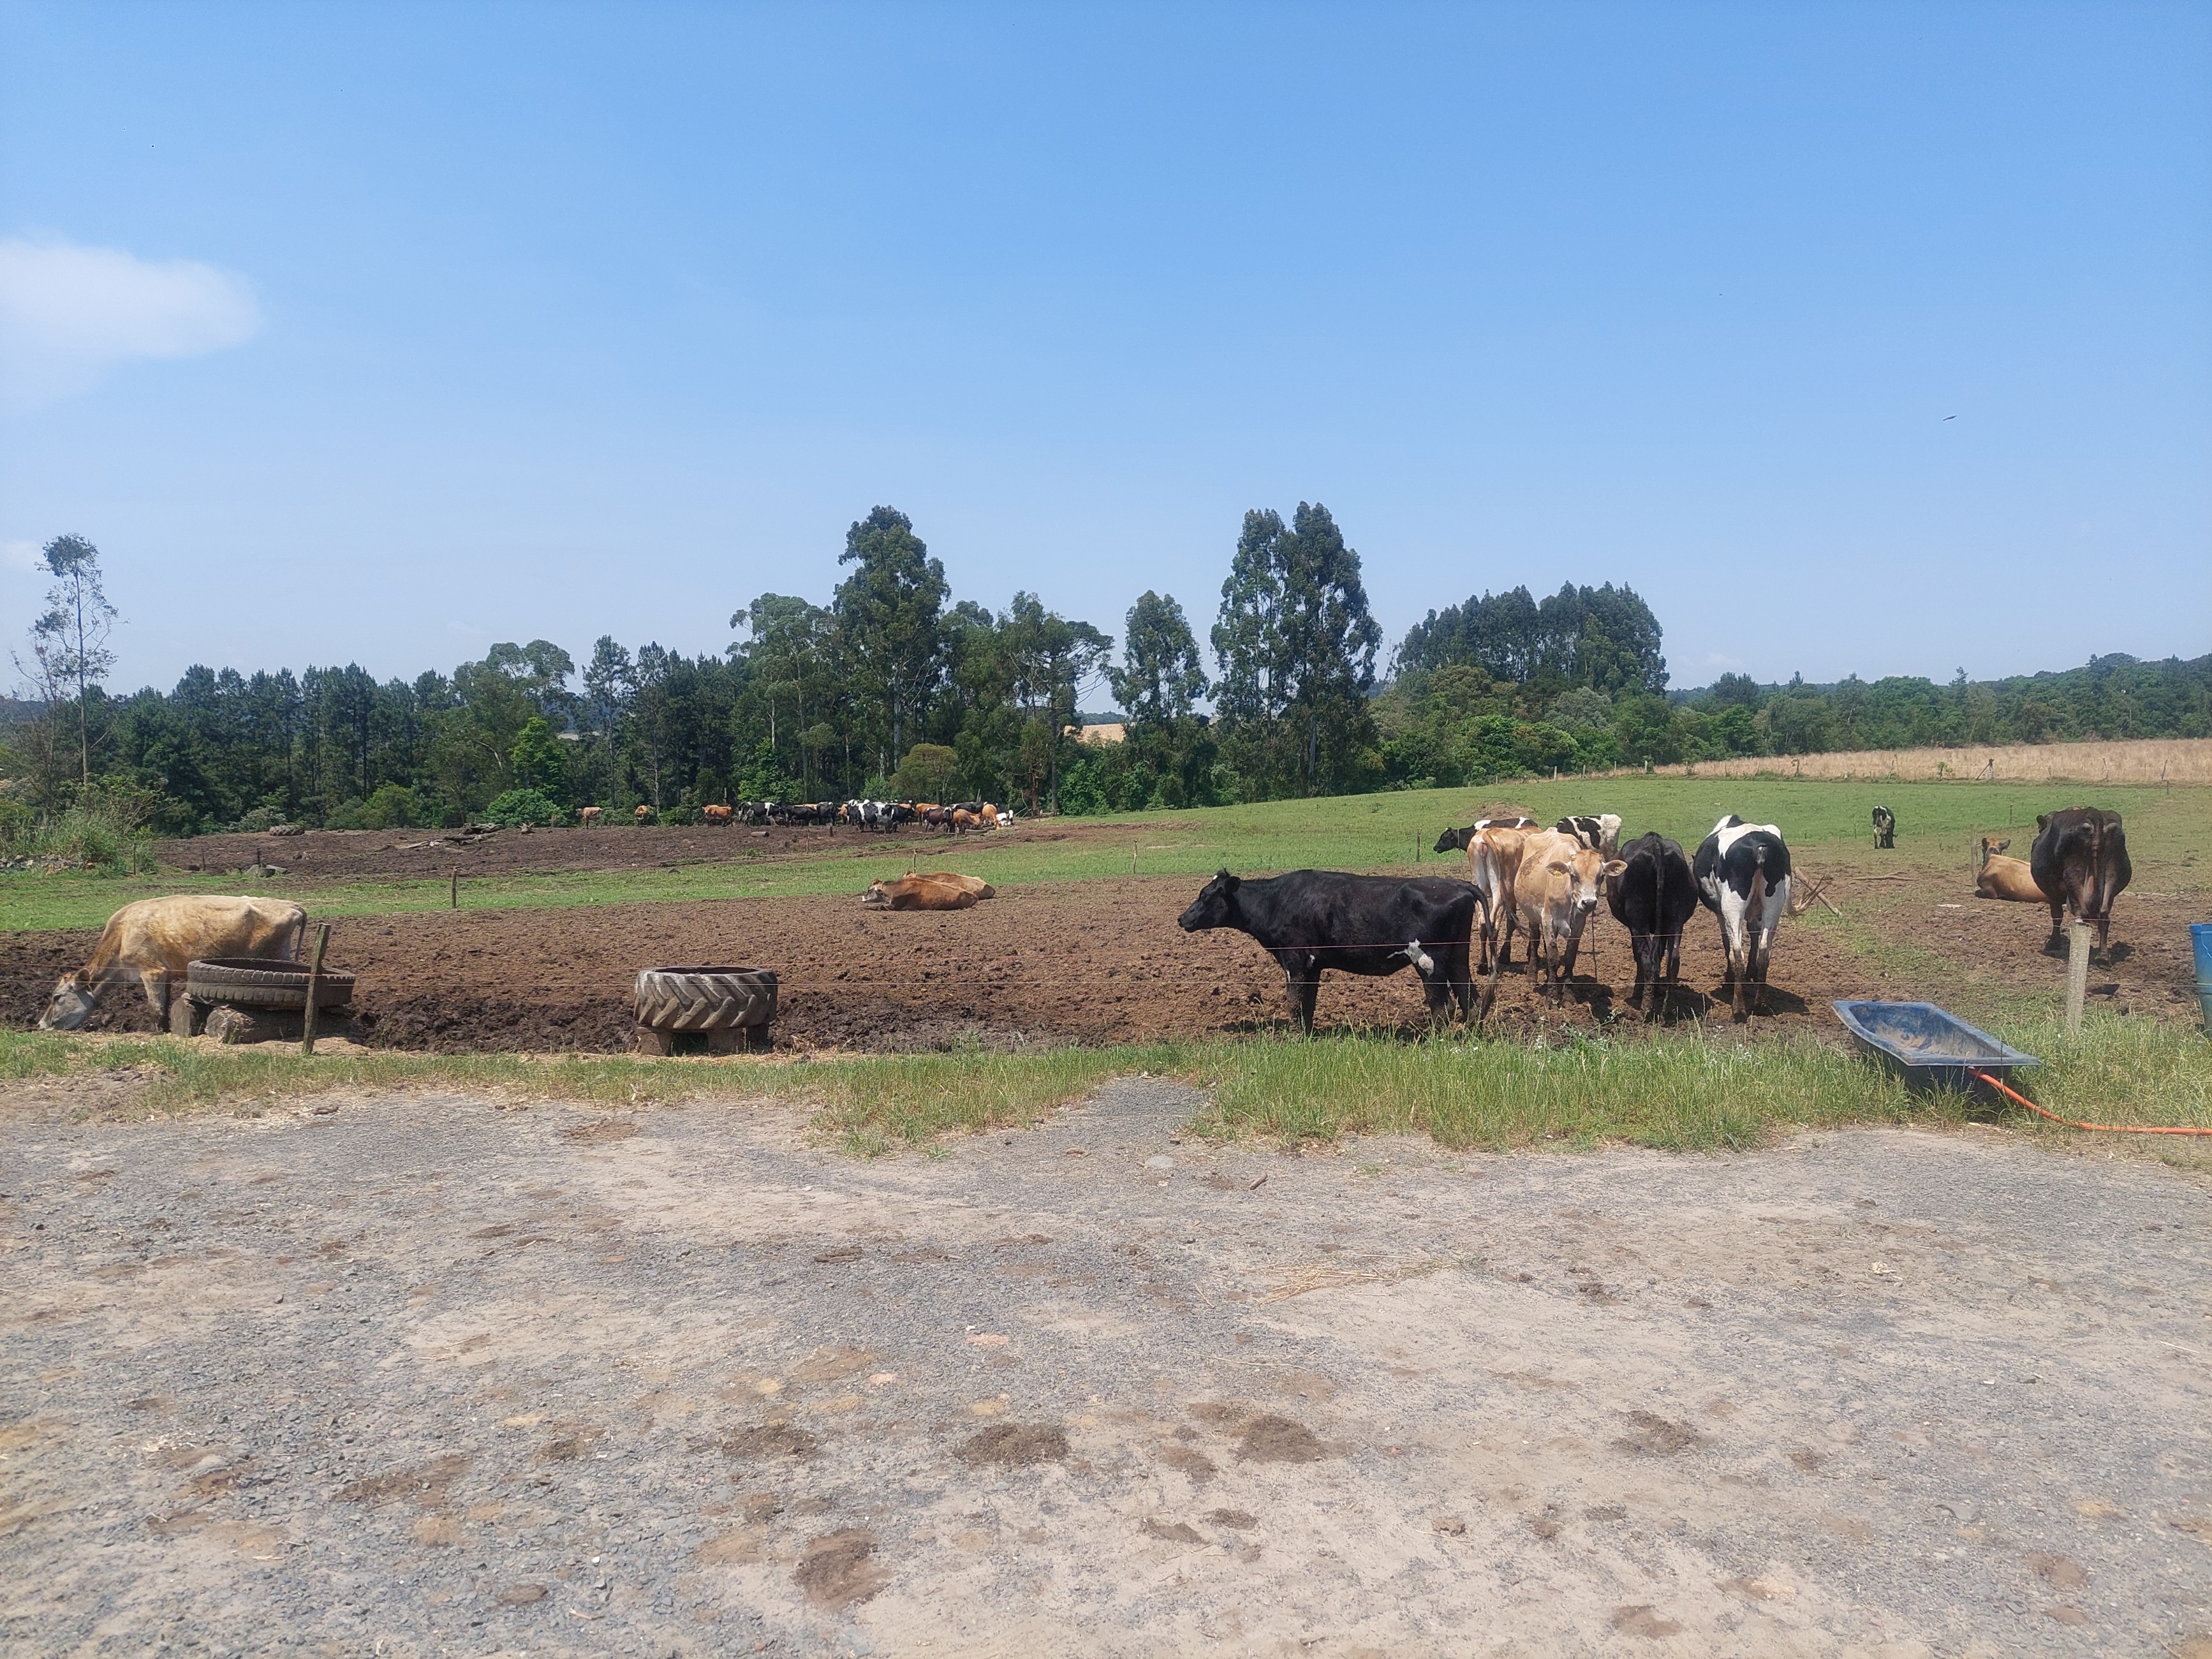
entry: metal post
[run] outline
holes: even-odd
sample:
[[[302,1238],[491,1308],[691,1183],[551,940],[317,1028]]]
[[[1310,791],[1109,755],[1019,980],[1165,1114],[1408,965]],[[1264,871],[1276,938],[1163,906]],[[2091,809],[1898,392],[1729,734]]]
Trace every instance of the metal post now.
[[[2083,1018],[2092,939],[2091,929],[2087,923],[2076,920],[2069,927],[2066,1016],[2069,1035],[2078,1034]]]
[[[331,933],[331,923],[319,924],[309,972],[303,1026],[302,1056],[311,1056],[313,1049],[319,988],[325,956]]]

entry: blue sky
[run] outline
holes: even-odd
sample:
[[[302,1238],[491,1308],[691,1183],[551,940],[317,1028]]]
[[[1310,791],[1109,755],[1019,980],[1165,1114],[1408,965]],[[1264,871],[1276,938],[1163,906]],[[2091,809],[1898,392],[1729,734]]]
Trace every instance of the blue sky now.
[[[1385,635],[1478,589],[1626,580],[1659,613],[1675,679],[2008,672],[2212,649],[2212,8],[1853,5],[1420,7],[0,6],[0,634],[18,643],[40,596],[31,550],[65,530],[98,542],[125,614],[118,682],[167,684],[186,665],[360,662],[381,677],[452,665],[502,638],[724,647],[731,611],[764,590],[829,598],[847,525],[880,501],[907,510],[962,596],[1002,606],[1018,586],[1113,632],[1140,590],[1175,592],[1204,633],[1244,509],[1326,501],[1359,550]]]

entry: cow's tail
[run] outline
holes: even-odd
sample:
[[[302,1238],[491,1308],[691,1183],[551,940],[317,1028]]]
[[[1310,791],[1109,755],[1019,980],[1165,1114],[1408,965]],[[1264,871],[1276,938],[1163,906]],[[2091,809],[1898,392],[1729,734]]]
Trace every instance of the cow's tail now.
[[[1771,889],[1765,871],[1766,848],[1764,841],[1754,841],[1753,848],[1753,870],[1747,913],[1747,921],[1750,935],[1746,943],[1747,958],[1756,954],[1758,935],[1764,931]]]
[[[295,963],[301,960],[308,919],[305,908],[300,908],[291,929],[291,939],[287,958]]]

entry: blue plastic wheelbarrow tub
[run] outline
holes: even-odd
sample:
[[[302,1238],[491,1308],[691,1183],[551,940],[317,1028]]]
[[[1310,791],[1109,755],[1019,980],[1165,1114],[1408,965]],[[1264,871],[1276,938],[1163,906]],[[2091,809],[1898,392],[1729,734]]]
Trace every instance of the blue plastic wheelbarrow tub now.
[[[1884,1062],[1914,1091],[1948,1089],[1991,1093],[1972,1076],[1977,1071],[2003,1080],[2016,1068],[2040,1064],[2034,1057],[2014,1049],[1929,1002],[1837,1001],[1832,1006],[1861,1051]]]
[[[2197,986],[2208,1031],[2212,1033],[2212,923],[2191,924]]]

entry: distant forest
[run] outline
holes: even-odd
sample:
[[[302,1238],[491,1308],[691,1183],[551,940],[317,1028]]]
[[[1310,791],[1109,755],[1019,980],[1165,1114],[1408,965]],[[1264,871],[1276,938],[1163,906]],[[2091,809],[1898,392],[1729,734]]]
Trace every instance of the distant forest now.
[[[556,823],[585,803],[689,821],[710,802],[848,797],[990,798],[1026,812],[1097,813],[1428,786],[1735,757],[2103,738],[2212,736],[2212,656],[2151,663],[2110,654],[2076,669],[1990,682],[1906,678],[1765,686],[1733,673],[1698,692],[1669,691],[1659,621],[1628,587],[1569,586],[1540,600],[1522,586],[1433,611],[1401,641],[1384,678],[1357,555],[1323,506],[1301,503],[1288,520],[1267,509],[1245,514],[1204,652],[1181,603],[1147,591],[1127,611],[1119,639],[1018,592],[1003,611],[952,598],[945,571],[902,513],[879,507],[850,527],[830,603],[765,592],[734,610],[726,651],[697,657],[602,637],[582,665],[547,641],[495,645],[482,660],[381,683],[357,665],[245,671],[195,665],[170,690],[108,691],[105,624],[112,622],[96,548],[76,536],[48,543],[49,608],[31,629],[27,696],[0,705],[0,839],[26,842],[53,815],[103,801],[146,829],[174,835],[293,823],[342,829],[453,825],[481,817]],[[1090,745],[1073,737],[1081,699],[1103,689],[1119,705],[1127,741]]]

